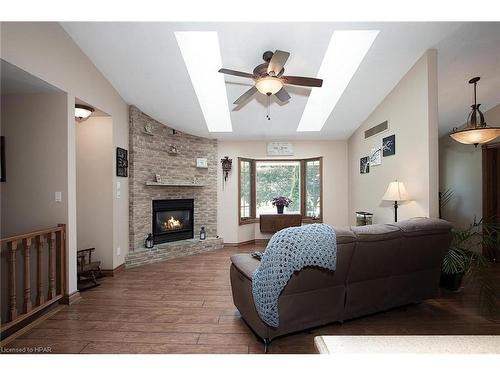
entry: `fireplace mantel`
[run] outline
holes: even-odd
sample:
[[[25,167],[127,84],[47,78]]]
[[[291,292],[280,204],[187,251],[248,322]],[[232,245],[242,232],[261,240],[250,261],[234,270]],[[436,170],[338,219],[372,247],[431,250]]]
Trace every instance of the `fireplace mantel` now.
[[[155,186],[174,187],[204,187],[207,185],[199,183],[181,182],[171,182],[173,183],[164,182],[158,183],[160,182],[149,182],[149,181],[144,184],[147,186]]]

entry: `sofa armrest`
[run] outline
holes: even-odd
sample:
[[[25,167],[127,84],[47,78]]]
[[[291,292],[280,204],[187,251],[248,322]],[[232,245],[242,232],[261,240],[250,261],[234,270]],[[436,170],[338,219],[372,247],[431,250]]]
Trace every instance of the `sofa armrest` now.
[[[245,276],[250,280],[252,279],[252,275],[255,270],[260,266],[260,261],[253,257],[249,254],[235,254],[230,258],[233,265]]]

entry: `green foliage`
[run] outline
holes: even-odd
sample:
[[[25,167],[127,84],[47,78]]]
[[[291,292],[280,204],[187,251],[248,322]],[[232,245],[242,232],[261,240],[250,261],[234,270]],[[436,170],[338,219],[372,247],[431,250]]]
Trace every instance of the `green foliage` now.
[[[442,265],[442,272],[446,274],[468,273],[472,270],[474,266],[483,267],[487,265],[487,259],[481,253],[483,246],[490,247],[494,247],[499,245],[500,237],[500,226],[496,224],[483,223],[483,219],[478,222],[474,221],[467,229],[452,229],[452,240],[448,251],[444,258]]]
[[[286,196],[292,200],[288,208],[289,211],[300,211],[300,164],[291,164],[275,165],[277,164],[267,165],[263,163],[257,165],[256,178],[256,208],[269,206],[273,197],[280,196]]]

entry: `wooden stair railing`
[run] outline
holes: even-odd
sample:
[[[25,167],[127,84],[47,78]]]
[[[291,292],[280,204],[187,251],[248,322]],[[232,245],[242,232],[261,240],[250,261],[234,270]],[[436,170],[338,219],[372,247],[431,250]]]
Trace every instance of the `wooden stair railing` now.
[[[59,301],[66,294],[66,224],[60,224],[56,227],[8,237],[0,240],[2,251],[7,250],[8,267],[7,271],[8,287],[8,320],[1,322],[1,332],[3,333],[28,318],[38,313],[49,306]],[[16,267],[17,262],[23,260],[23,275],[22,279],[23,291],[23,300],[21,312],[18,308]],[[34,244],[36,252],[36,269],[31,269],[31,251]],[[48,249],[48,267],[44,267],[44,250],[46,242]],[[36,291],[31,291],[31,280],[33,275],[36,275]],[[36,293],[36,305],[32,306],[32,293]],[[48,272],[48,291],[43,280],[47,280]],[[2,288],[2,293],[6,292],[6,288]]]

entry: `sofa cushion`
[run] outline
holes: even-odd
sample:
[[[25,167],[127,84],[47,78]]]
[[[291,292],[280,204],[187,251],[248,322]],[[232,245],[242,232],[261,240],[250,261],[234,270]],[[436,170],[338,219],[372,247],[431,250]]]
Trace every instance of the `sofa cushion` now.
[[[401,237],[401,230],[399,227],[389,224],[373,224],[375,225],[357,226],[352,226],[351,228],[352,232],[356,235],[358,243],[359,242],[384,241]]]

